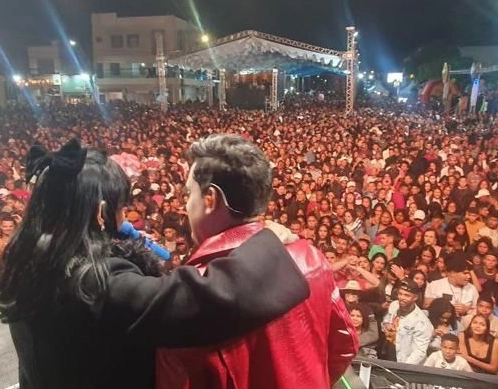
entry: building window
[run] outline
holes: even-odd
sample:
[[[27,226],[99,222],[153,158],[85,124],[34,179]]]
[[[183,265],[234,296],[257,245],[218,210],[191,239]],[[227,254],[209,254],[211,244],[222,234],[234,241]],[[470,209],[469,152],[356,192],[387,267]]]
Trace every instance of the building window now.
[[[120,76],[121,74],[121,72],[120,63],[110,63],[110,72],[111,76]]]
[[[123,36],[121,35],[111,35],[111,47],[114,48],[123,48]]]
[[[139,36],[136,34],[130,34],[132,35],[127,35],[127,47],[130,48],[138,48],[139,46]]]
[[[104,70],[103,63],[97,63],[96,66],[96,75],[98,79],[104,78]]]

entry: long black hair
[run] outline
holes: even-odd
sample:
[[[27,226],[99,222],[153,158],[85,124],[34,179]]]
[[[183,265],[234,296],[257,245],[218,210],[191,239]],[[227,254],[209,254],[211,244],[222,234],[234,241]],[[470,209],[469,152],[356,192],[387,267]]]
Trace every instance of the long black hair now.
[[[104,259],[112,252],[112,240],[118,233],[116,214],[129,200],[130,182],[119,165],[100,151],[81,149],[78,143],[73,140],[73,146],[78,149],[72,153],[82,155],[81,166],[75,171],[63,166],[73,164],[74,155],[58,155],[54,153],[47,153],[43,160],[45,164],[36,172],[38,177],[22,222],[5,249],[0,264],[0,315],[4,321],[14,321],[31,317],[56,303],[57,297],[69,287],[73,289],[72,293],[81,301],[88,303],[95,301],[104,293],[108,272]],[[100,206],[104,222],[104,230],[96,219]],[[87,275],[91,275],[91,282],[87,282]]]
[[[455,330],[457,329],[457,320],[456,313],[455,309],[453,305],[450,301],[444,298],[435,298],[431,303],[428,309],[428,317],[434,328],[438,327],[440,323],[440,319],[444,313],[451,313],[451,317],[448,321],[452,329]]]

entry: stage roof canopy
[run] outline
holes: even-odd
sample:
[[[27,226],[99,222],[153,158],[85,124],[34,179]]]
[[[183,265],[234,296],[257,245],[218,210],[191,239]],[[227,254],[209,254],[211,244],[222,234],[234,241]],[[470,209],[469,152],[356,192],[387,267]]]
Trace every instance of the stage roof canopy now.
[[[230,72],[255,72],[268,71],[275,68],[290,75],[306,76],[330,72],[344,74],[344,58],[345,52],[324,48],[256,31],[248,30],[219,39],[212,43],[206,48],[178,57],[167,60],[169,65],[191,70],[209,70],[224,69]]]

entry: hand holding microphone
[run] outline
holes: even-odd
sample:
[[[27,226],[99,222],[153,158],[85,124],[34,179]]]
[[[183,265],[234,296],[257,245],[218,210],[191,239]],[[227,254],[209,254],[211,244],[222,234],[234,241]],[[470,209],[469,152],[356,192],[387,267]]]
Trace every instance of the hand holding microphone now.
[[[157,255],[164,260],[170,260],[170,253],[164,248],[151,240],[147,237],[142,235],[139,231],[136,230],[130,222],[125,221],[122,224],[118,232],[127,238],[136,239],[144,239],[144,246],[149,249]]]

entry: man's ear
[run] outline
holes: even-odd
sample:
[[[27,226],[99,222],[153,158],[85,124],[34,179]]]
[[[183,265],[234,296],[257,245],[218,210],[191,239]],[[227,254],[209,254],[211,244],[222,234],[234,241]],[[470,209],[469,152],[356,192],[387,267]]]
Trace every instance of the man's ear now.
[[[106,201],[101,201],[97,210],[97,217],[96,215],[98,225],[103,229],[105,228],[105,220],[104,218]]]
[[[206,210],[206,213],[211,213],[215,211],[217,209],[218,205],[219,198],[218,193],[215,188],[211,187],[209,187],[203,197],[204,197],[204,201]]]

